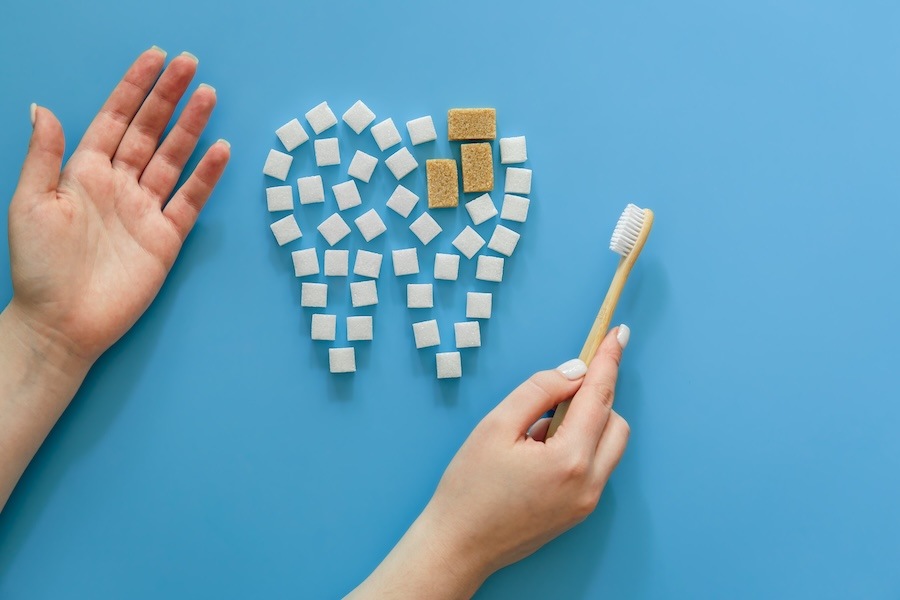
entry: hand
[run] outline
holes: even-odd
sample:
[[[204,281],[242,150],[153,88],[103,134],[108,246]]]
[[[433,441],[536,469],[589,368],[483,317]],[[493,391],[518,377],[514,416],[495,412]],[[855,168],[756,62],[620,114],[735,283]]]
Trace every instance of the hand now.
[[[33,135],[9,212],[9,238],[14,297],[8,309],[11,316],[88,366],[131,327],[157,294],[181,247],[225,167],[231,151],[226,141],[214,143],[181,188],[169,199],[217,101],[214,88],[202,85],[194,92],[170,133],[159,143],[165,129],[195,73],[198,60],[187,53],[175,58],[160,76],[166,55],[155,47],[142,53],[123,77],[94,120],[60,174],[64,145],[63,130],[57,118],[46,108],[32,106]]]

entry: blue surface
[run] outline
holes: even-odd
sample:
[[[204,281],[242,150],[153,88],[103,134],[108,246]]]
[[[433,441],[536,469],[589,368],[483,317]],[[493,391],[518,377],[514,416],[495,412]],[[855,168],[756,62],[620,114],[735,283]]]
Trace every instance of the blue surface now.
[[[28,104],[34,100],[55,110],[64,124],[70,149],[135,54],[151,44],[200,55],[199,79],[217,86],[220,103],[203,142],[226,136],[233,144],[233,162],[157,300],[137,326],[101,360],[23,478],[0,519],[0,598],[336,597],[353,587],[375,566],[426,502],[447,462],[479,418],[525,376],[576,355],[616,263],[605,246],[614,221],[629,200],[656,210],[658,223],[615,317],[634,329],[622,368],[617,406],[633,428],[630,446],[593,516],[531,557],[489,579],[480,598],[841,597],[896,598],[900,593],[900,406],[897,391],[900,253],[895,231],[900,215],[900,42],[900,7],[891,2],[646,2],[537,5],[464,1],[447,4],[274,2],[240,6],[163,2],[11,3],[0,21],[0,128],[0,194],[10,198],[29,132]],[[276,127],[326,98],[339,114],[357,98],[399,123],[430,112],[442,131],[448,106],[496,105],[502,135],[525,134],[535,178],[532,211],[478,351],[467,352],[461,382],[437,384],[429,354],[414,351],[400,284],[383,277],[374,345],[360,354],[360,373],[337,379],[326,372],[324,344],[312,345],[288,253],[271,240],[260,171]],[[0,303],[11,297],[6,244],[0,250]],[[411,239],[391,213],[386,248]],[[382,166],[370,190],[380,195],[391,179]],[[314,223],[304,223],[304,245],[315,238]],[[417,148],[420,158],[448,145]]]

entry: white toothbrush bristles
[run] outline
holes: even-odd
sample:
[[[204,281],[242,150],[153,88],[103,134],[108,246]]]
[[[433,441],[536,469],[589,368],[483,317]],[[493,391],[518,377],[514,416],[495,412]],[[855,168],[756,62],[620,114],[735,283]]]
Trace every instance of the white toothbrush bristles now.
[[[644,218],[645,214],[643,209],[633,204],[628,204],[618,220],[610,241],[610,250],[625,257],[631,252],[635,245],[639,236],[644,223]]]

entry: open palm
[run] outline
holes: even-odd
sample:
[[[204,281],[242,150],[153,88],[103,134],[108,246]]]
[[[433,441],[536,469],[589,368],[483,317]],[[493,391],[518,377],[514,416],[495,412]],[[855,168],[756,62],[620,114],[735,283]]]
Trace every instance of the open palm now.
[[[230,157],[229,143],[220,141],[212,145],[189,178],[173,196],[173,190],[217,102],[214,88],[199,85],[164,142],[159,141],[197,69],[197,60],[187,53],[175,58],[162,73],[166,53],[155,48],[144,52],[132,65],[97,115],[61,173],[64,144],[63,129],[54,115],[46,108],[32,107],[34,131],[18,187],[10,206],[9,233],[14,293],[13,303],[30,324],[67,346],[71,352],[91,362],[130,328],[154,298]]]

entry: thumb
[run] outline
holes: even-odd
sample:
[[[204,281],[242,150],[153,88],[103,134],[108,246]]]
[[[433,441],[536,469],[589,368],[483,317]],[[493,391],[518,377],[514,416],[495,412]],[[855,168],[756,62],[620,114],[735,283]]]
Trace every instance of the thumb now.
[[[27,154],[24,161],[17,191],[29,194],[45,194],[57,189],[65,146],[64,136],[61,124],[52,112],[45,108],[32,104],[31,111],[33,130]]]

